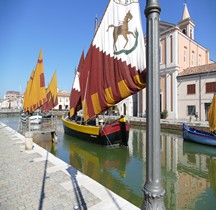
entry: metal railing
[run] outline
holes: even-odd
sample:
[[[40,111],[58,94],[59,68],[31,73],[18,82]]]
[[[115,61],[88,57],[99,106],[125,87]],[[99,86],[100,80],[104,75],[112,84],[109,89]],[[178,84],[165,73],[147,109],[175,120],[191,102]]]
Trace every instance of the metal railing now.
[[[30,131],[34,133],[40,133],[55,132],[56,134],[57,126],[57,118],[56,116],[52,116],[48,118],[44,117],[42,117],[41,122],[37,124],[35,123],[31,123],[28,116],[27,115],[26,119],[22,118],[20,118],[19,123],[19,131],[22,135],[23,134],[28,131]]]

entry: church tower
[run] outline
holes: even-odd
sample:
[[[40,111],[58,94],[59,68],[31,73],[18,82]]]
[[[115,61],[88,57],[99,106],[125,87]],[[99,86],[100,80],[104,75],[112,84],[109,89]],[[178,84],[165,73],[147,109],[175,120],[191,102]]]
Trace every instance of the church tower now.
[[[184,34],[193,40],[194,40],[194,29],[195,25],[191,18],[190,17],[189,11],[188,10],[186,2],[184,5],[184,9],[182,17],[182,19],[178,24],[178,26],[182,32]]]

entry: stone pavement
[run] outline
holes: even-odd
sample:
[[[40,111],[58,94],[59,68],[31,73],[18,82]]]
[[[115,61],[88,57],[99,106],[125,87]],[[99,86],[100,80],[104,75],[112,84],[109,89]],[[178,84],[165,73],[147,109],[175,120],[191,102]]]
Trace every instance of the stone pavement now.
[[[20,134],[1,122],[0,123],[0,210],[19,210],[26,209],[31,210],[35,209],[40,210],[54,209],[58,210],[65,209],[71,210],[78,209],[103,210],[104,209],[114,210],[118,209],[127,210],[140,209],[106,188],[92,179],[78,171],[69,165],[37,145],[33,143],[33,150],[25,150],[25,138]]]

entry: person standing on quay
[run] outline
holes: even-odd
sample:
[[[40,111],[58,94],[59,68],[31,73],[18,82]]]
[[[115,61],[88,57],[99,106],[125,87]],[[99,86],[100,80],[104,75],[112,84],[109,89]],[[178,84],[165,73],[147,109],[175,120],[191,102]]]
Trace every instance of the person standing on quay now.
[[[198,120],[198,113],[197,111],[195,115],[196,121]]]

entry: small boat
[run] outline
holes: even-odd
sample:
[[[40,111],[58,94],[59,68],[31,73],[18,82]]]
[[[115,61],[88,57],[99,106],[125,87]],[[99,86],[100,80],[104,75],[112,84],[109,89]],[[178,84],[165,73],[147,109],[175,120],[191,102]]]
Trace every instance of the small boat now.
[[[23,110],[20,117],[22,123],[26,123],[27,118],[28,119],[30,124],[40,124],[42,121],[42,119],[46,119],[51,117],[52,116],[45,113],[47,113],[58,104],[57,93],[57,79],[56,72],[55,72],[47,89],[45,88],[45,84],[44,71],[43,62],[42,51],[40,51],[40,52],[35,70],[33,70],[28,81],[24,95]]]
[[[209,132],[207,132],[193,128],[190,127],[184,124],[183,125],[183,136],[184,140],[185,140],[201,144],[212,146],[216,146],[216,136]]]
[[[32,114],[28,116],[29,115],[27,115],[23,112],[20,117],[22,123],[28,123],[28,120],[30,124],[40,124],[42,121],[42,115],[39,114],[41,113],[35,113],[35,112]]]
[[[41,117],[40,113],[34,113],[30,116],[29,117],[30,123],[33,124],[40,124],[42,120],[42,115]]]
[[[130,124],[123,115],[123,113],[120,113],[118,119],[110,121],[107,116],[103,119],[99,119],[98,115],[101,116],[111,108],[116,106],[120,102],[145,88],[146,69],[145,64],[145,47],[141,21],[139,1],[122,1],[110,0],[97,30],[85,58],[83,51],[80,59],[78,67],[76,71],[70,97],[70,111],[67,116],[61,118],[62,120],[65,133],[83,140],[106,146],[121,145],[128,146],[128,136],[130,128]],[[82,111],[81,119],[78,114]],[[104,121],[100,124],[97,122],[100,120]]]
[[[214,94],[214,96],[208,111],[208,115],[209,127],[210,132],[207,132],[193,128],[190,127],[184,124],[183,125],[183,136],[184,140],[192,141],[193,142],[207,145],[212,146],[216,146],[216,94]]]

